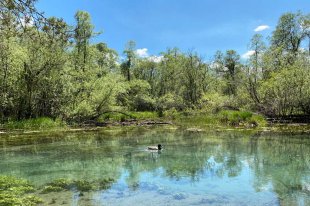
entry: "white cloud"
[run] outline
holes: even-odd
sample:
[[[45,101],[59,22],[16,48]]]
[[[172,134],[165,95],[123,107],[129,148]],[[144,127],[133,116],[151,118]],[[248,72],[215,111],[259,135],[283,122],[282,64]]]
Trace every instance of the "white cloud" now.
[[[138,49],[137,48],[136,53],[139,57],[144,58],[149,56],[148,51],[148,49],[146,48],[141,48],[143,49]]]
[[[158,63],[160,63],[162,60],[163,62],[164,56],[150,56],[148,59],[153,62]]]
[[[255,51],[253,50],[249,50],[251,51],[248,51],[244,54],[242,56],[243,59],[246,59],[251,58],[249,57],[255,54]]]
[[[215,69],[219,67],[220,65],[220,64],[216,62],[212,62],[210,65],[211,70],[212,69]]]
[[[142,58],[146,58],[150,61],[157,63],[161,63],[159,62],[163,61],[164,57],[162,56],[158,56],[154,55],[150,56],[149,52],[148,54],[148,49],[146,48],[140,48],[142,49],[137,49],[135,52],[138,57]]]
[[[257,32],[258,32],[269,29],[271,27],[267,25],[261,25],[257,27],[257,29],[256,27],[254,31]]]

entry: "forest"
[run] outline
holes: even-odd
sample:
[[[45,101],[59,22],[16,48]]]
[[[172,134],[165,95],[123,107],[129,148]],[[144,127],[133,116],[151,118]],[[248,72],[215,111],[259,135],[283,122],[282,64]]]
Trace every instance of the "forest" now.
[[[194,50],[182,51],[176,47],[165,50],[159,56],[141,57],[137,55],[135,42],[131,40],[125,45],[123,53],[119,54],[104,42],[94,42],[93,38],[101,34],[95,31],[90,14],[84,11],[77,11],[75,15],[75,25],[69,25],[60,17],[47,17],[35,8],[36,0],[1,0],[0,8],[0,121],[4,123],[11,120],[22,120],[41,117],[58,118],[67,122],[78,122],[97,119],[110,111],[129,112],[153,111],[162,116],[167,112],[197,111],[218,112],[224,108],[230,108],[258,113],[267,116],[310,115],[310,14],[305,14],[298,11],[294,13],[284,13],[280,18],[270,38],[257,33],[250,39],[248,47],[251,52],[250,58],[244,61],[235,50],[217,51],[209,62]]]

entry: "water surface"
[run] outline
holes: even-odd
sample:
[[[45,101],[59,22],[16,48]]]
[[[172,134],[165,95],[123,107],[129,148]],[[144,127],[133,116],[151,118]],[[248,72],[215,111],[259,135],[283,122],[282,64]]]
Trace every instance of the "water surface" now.
[[[79,180],[95,181],[104,178],[112,178],[116,181],[107,190],[101,190],[80,194],[74,190],[65,192],[40,195],[48,202],[52,199],[56,199],[55,206],[60,204],[67,205],[310,205],[310,135],[261,134],[228,132],[192,132],[181,130],[172,130],[161,128],[142,128],[130,130],[85,132],[71,133],[4,136],[0,138],[1,147],[0,152],[0,174],[10,175],[27,179],[39,187],[56,179],[63,178]],[[145,149],[149,145],[156,145],[160,143],[165,146],[161,152],[150,152]]]

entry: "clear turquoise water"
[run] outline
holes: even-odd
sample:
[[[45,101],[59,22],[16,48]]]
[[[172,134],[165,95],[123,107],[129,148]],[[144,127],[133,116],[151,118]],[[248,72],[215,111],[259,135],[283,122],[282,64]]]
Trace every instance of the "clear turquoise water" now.
[[[310,205],[310,135],[251,134],[224,132],[205,132],[199,133],[185,131],[162,129],[141,128],[132,130],[105,132],[84,132],[47,135],[42,134],[9,136],[0,138],[0,174],[10,175],[27,179],[38,186],[45,184],[59,178],[65,178],[92,181],[109,177],[116,180],[108,190],[96,191],[88,194],[88,204],[74,192],[66,197],[69,205],[306,205]],[[164,144],[164,149],[160,152],[150,152],[145,149],[149,145],[154,145],[158,143]]]

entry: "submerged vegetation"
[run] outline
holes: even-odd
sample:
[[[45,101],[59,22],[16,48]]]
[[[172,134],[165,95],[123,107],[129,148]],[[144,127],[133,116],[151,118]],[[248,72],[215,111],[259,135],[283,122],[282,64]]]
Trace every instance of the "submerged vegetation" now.
[[[24,180],[8,176],[1,176],[0,174],[0,205],[3,206],[23,206],[21,205],[29,206],[33,206],[43,202],[42,201],[41,199],[31,194],[29,194],[35,191],[34,187],[28,182]]]
[[[107,178],[107,179],[98,180],[94,181],[78,180],[62,179],[57,179],[52,182],[46,184],[43,188],[41,192],[42,193],[56,192],[60,192],[66,190],[75,190],[80,192],[84,192],[102,190],[108,189],[115,181],[115,180],[111,178]]]
[[[236,131],[224,132],[214,131],[196,132],[185,130],[175,130],[161,127],[154,129],[143,127],[131,129],[126,127],[118,131],[108,132],[104,130],[87,133],[67,133],[58,137],[56,135],[44,136],[53,140],[43,144],[38,134],[32,135],[37,138],[31,141],[28,134],[21,134],[28,143],[20,147],[6,146],[1,152],[2,161],[0,163],[1,172],[5,174],[13,174],[29,179],[32,184],[22,180],[6,177],[1,182],[0,194],[17,194],[17,198],[22,199],[29,196],[34,196],[40,198],[44,201],[43,205],[74,205],[73,201],[78,199],[78,205],[98,205],[118,203],[122,200],[129,201],[131,197],[142,196],[143,200],[149,200],[150,194],[161,201],[165,200],[174,201],[180,193],[185,195],[184,202],[191,199],[186,197],[200,192],[199,198],[206,198],[215,194],[219,194],[228,198],[226,204],[232,204],[236,201],[244,201],[248,198],[252,202],[244,205],[252,205],[259,200],[273,205],[273,200],[281,200],[286,205],[297,205],[301,200],[308,206],[310,186],[307,180],[309,173],[310,150],[309,145],[309,135],[287,135],[272,133]],[[153,145],[158,142],[163,143],[164,149],[160,152],[153,152],[145,151],[146,145]],[[212,204],[220,204],[221,198],[217,196]],[[89,202],[83,204],[82,199]],[[128,205],[127,201],[120,205]],[[95,202],[101,197],[101,202]],[[5,201],[15,201],[11,198]],[[113,203],[108,202],[110,197]],[[1,143],[6,142],[0,138]]]
[[[242,60],[236,50],[218,51],[208,63],[193,51],[185,53],[176,48],[167,49],[160,56],[140,57],[136,54],[135,41],[129,41],[124,50],[124,60],[120,60],[119,54],[105,43],[92,43],[92,38],[97,35],[91,22],[91,14],[79,10],[75,16],[75,25],[68,25],[63,19],[56,17],[44,17],[35,7],[36,0],[3,0],[0,5],[0,86],[0,121],[8,128],[52,128],[63,126],[62,121],[71,124],[81,123],[89,121],[101,122],[113,120],[122,121],[128,119],[138,119],[175,118],[189,111],[206,114],[210,122],[214,116],[215,124],[222,123],[232,126],[265,124],[261,116],[252,113],[258,113],[264,116],[310,115],[310,68],[309,49],[305,48],[309,37],[310,15],[301,13],[285,13],[281,17],[268,43],[261,34],[255,34],[250,42],[251,56],[246,60]],[[231,109],[250,112],[225,111]],[[46,118],[57,119],[52,121]]]
[[[48,183],[42,187],[38,187],[36,188],[27,181],[25,180],[9,176],[4,176],[0,175],[0,206],[34,206],[45,202],[39,196],[43,194],[56,192],[70,191],[68,190],[79,192],[86,192],[104,190],[109,189],[115,180],[111,178],[93,181],[79,180],[61,179],[57,179],[52,182]],[[55,204],[57,200],[54,200],[48,204]]]

